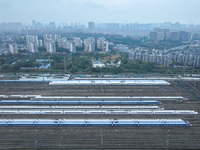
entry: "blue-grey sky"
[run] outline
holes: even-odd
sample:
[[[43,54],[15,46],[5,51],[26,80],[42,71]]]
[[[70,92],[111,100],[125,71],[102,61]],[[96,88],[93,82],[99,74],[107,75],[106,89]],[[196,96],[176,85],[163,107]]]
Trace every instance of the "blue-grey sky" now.
[[[31,23],[32,20],[43,22],[55,21],[56,22],[67,22],[69,23],[74,22],[86,24],[88,21],[101,22],[110,22],[133,23],[137,22],[140,23],[147,23],[152,22],[156,23],[165,22],[178,22],[190,24],[192,23],[196,24],[200,24],[200,17],[199,19],[200,11],[200,0],[0,0],[0,22],[5,22],[18,21],[27,23]]]

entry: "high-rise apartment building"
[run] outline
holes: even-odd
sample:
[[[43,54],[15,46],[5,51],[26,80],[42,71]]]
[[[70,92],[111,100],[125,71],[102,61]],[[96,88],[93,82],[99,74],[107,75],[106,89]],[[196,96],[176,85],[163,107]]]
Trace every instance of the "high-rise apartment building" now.
[[[109,42],[108,41],[104,41],[102,45],[102,50],[105,52],[109,52]]]
[[[56,28],[56,23],[55,22],[51,22],[50,21],[49,26],[51,30],[55,30]]]
[[[43,41],[41,40],[39,40],[39,47],[43,47]]]
[[[18,46],[15,42],[14,44],[9,44],[9,52],[13,54],[19,53],[18,52]]]
[[[155,38],[159,41],[163,41],[165,38],[165,33],[161,31],[160,31],[158,32],[157,33],[157,38]]]
[[[29,52],[34,53],[38,52],[38,47],[36,43],[28,42],[27,44],[27,48]]]
[[[179,40],[182,41],[187,41],[189,39],[188,36],[188,32],[184,31],[180,31],[179,34]]]
[[[95,39],[92,37],[88,37],[88,38],[84,40],[84,47],[85,45],[84,51],[87,52],[94,52],[95,50]]]
[[[74,43],[70,43],[70,47],[69,51],[72,53],[75,53],[76,51],[76,47]]]
[[[97,48],[102,50],[104,41],[105,41],[105,38],[101,37],[102,38],[98,38],[97,41]]]
[[[38,36],[28,35],[26,35],[26,42],[31,42],[37,44],[39,46]]]
[[[179,40],[179,33],[174,31],[169,31],[171,32],[167,32],[166,35],[166,40],[177,41]]]
[[[51,40],[47,41],[46,42],[46,48],[48,53],[55,53],[56,51],[56,46],[55,41]]]
[[[82,47],[82,45],[83,41],[78,37],[74,37],[73,39],[73,43],[74,42],[76,47]]]
[[[38,52],[38,48],[40,43],[39,44],[38,36],[28,35],[26,35],[26,38],[27,48],[29,52],[34,53]]]
[[[150,32],[150,40],[157,40],[157,32]]]
[[[58,39],[57,43],[58,41],[58,47],[61,47],[66,49],[70,49],[70,41],[66,40],[68,39],[64,37],[60,39]]]
[[[95,28],[95,22],[88,22],[88,27],[90,30],[94,30]]]

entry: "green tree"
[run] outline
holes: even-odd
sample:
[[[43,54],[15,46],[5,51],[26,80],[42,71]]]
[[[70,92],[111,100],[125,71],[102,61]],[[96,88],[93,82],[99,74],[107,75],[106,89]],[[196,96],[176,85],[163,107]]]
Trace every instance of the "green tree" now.
[[[16,63],[10,67],[12,68],[10,69],[15,70],[20,70],[21,65],[19,64],[21,63]]]
[[[2,65],[1,68],[1,69],[5,70],[9,70],[10,69],[10,65],[7,63],[6,63]]]

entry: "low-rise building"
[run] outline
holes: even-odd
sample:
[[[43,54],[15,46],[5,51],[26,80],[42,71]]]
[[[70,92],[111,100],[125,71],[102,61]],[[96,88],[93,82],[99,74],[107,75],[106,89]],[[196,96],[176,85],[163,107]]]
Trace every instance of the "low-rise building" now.
[[[101,67],[99,68],[105,67],[105,65],[102,61],[96,60],[91,61],[93,62],[92,66],[93,64],[93,68],[94,68]]]

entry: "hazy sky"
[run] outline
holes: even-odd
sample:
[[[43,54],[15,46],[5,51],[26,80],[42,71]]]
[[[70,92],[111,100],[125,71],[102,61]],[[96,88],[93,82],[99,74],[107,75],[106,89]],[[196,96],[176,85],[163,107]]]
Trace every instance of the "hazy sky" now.
[[[73,22],[82,23],[86,24],[88,21],[103,22],[110,22],[133,23],[137,22],[140,23],[147,23],[152,22],[156,23],[163,22],[169,22],[167,21],[175,22],[200,24],[200,0],[0,0],[0,22],[4,22],[19,21],[21,22],[30,23],[34,18],[36,21],[45,22],[53,21],[58,22],[65,22],[69,23]]]

